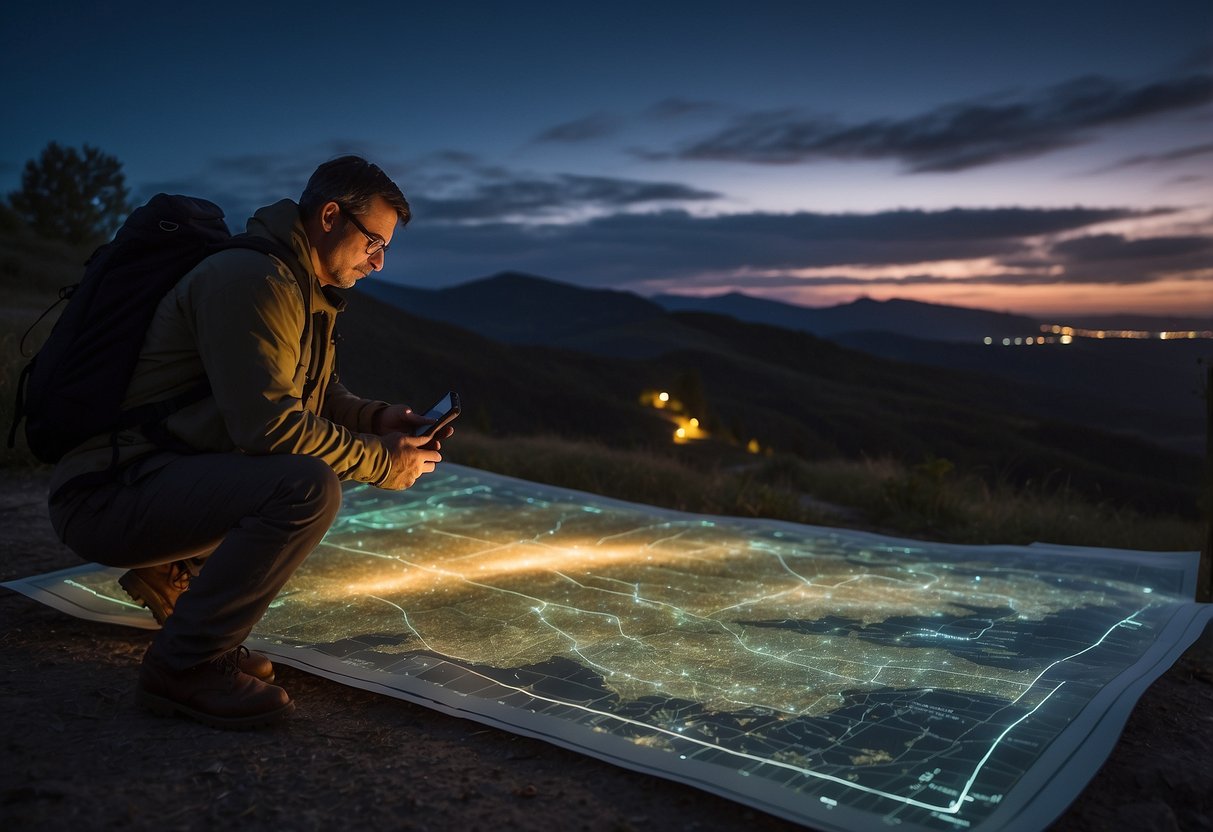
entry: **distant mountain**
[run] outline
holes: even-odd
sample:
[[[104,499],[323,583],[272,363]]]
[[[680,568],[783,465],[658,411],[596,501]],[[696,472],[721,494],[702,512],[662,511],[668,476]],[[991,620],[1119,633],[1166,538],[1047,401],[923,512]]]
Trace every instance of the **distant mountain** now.
[[[704,311],[827,337],[849,332],[878,331],[942,341],[979,342],[985,337],[1022,336],[1039,332],[1037,320],[1012,314],[902,300],[878,301],[863,299],[835,307],[810,308],[734,293],[706,298],[660,295],[648,300],[629,292],[584,288],[539,277],[508,272],[441,290],[418,289],[379,281],[366,281],[364,291],[411,313],[436,320],[447,321],[503,342],[539,344],[634,357],[654,356],[674,345],[703,338],[705,334],[683,330],[664,316],[667,311]],[[663,328],[647,327],[648,323],[664,319]]]
[[[417,289],[379,281],[365,281],[358,289],[414,315],[454,324],[489,338],[508,343],[541,345],[611,356],[644,358],[687,347],[711,348],[704,333],[687,329],[670,319],[664,307],[628,292],[580,287],[535,276],[507,272],[440,290]]]
[[[940,341],[979,342],[985,337],[999,338],[1036,334],[1039,330],[1039,322],[1032,318],[1014,314],[896,299],[880,301],[865,298],[833,307],[811,308],[734,293],[707,297],[656,295],[651,300],[672,311],[704,311],[727,315],[745,321],[768,324],[827,337],[849,332],[878,331]]]

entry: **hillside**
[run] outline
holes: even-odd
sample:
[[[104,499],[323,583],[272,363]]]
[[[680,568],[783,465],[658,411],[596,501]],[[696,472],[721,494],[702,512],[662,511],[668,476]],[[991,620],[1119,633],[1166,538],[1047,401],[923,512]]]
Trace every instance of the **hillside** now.
[[[1206,437],[1202,392],[1205,369],[1213,358],[1213,340],[1162,341],[1151,339],[1077,339],[1070,345],[1051,344],[1032,347],[950,343],[905,337],[885,332],[855,332],[834,336],[834,342],[877,356],[934,367],[965,371],[1006,379],[1023,392],[1022,406],[1058,419],[1136,435],[1176,450],[1197,454],[1203,453]]]
[[[613,358],[549,347],[505,344],[445,323],[419,319],[356,290],[343,326],[343,374],[359,392],[417,402],[433,398],[449,387],[461,391],[473,426],[503,434],[531,435],[545,433],[596,438],[608,444],[669,448],[671,426],[637,403],[645,391],[668,389],[683,399],[703,401],[700,416],[717,438],[748,441],[808,459],[892,457],[914,464],[943,457],[992,481],[1042,482],[1153,511],[1194,514],[1200,466],[1197,457],[1031,415],[1019,404],[1025,394],[1014,386],[976,374],[925,368],[866,355],[805,334],[698,312],[668,316],[680,331],[693,334],[690,344],[644,360]],[[399,355],[399,369],[384,374],[384,355]]]
[[[1137,437],[1184,453],[1203,454],[1205,439],[1199,359],[1213,360],[1212,341],[1105,340],[1078,339],[1073,345],[1050,344],[1029,348],[982,344],[981,333],[1033,334],[1037,322],[1021,316],[905,301],[861,301],[825,309],[811,309],[735,294],[700,300],[680,298],[679,303],[724,309],[730,318],[802,332],[821,329],[836,343],[883,358],[980,375],[986,380],[985,403],[1031,419],[1071,422]],[[507,273],[442,290],[421,290],[372,280],[360,288],[415,315],[442,320],[506,343],[541,345],[611,357],[651,360],[672,352],[730,353],[735,347],[714,331],[689,325],[681,313],[666,313],[652,302],[625,292],[586,289],[536,277]]]

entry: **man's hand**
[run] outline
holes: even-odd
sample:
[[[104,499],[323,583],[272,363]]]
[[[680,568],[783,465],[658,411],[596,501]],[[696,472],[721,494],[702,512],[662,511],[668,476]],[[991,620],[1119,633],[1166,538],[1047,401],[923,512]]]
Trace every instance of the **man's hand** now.
[[[401,490],[411,487],[422,474],[434,471],[436,463],[440,462],[442,458],[439,452],[440,444],[436,439],[428,437],[415,437],[396,432],[382,437],[382,441],[391,456],[391,470],[386,480],[378,486],[388,490]]]
[[[383,436],[397,432],[412,435],[417,429],[431,421],[418,414],[414,413],[407,405],[390,405],[385,409],[381,411],[375,416],[374,433]]]
[[[436,421],[413,412],[408,406],[400,405],[391,405],[378,413],[375,420],[374,432],[383,437],[397,432],[412,436],[418,429]],[[448,425],[435,436],[433,445],[424,444],[424,447],[438,449],[440,440],[444,440],[452,435],[454,431],[453,426]]]

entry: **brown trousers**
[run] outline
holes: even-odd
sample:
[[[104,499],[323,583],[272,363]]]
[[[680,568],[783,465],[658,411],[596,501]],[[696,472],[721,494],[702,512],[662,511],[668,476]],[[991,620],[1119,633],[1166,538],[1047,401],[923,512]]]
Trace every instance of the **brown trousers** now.
[[[61,540],[83,559],[111,566],[133,568],[204,556],[205,563],[153,642],[151,650],[157,662],[171,669],[184,669],[219,657],[243,642],[287,580],[328,531],[340,507],[342,492],[337,476],[329,465],[312,457],[297,455],[248,456],[236,453],[175,456],[168,464],[142,476],[129,474],[118,481],[98,486],[65,487],[50,501],[50,518]]]

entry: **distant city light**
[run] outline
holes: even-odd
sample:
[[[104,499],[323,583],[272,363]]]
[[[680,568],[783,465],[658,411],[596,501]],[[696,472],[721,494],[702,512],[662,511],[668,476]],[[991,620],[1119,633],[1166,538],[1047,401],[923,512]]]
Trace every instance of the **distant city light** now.
[[[1041,324],[1040,331],[1045,334],[1035,336],[1001,337],[1002,346],[1019,345],[1041,345],[1059,343],[1065,346],[1074,343],[1075,338],[1105,339],[1170,340],[1213,339],[1213,330],[1152,331],[1134,330],[1107,330],[1087,329],[1057,324]],[[995,343],[995,336],[985,336],[982,340],[983,344],[990,345]]]
[[[1213,330],[1160,331],[1130,330],[1088,329],[1055,324],[1041,324],[1041,332],[1051,332],[1065,336],[1100,339],[1127,339],[1144,340],[1148,339],[1169,340],[1194,339],[1213,339]]]

